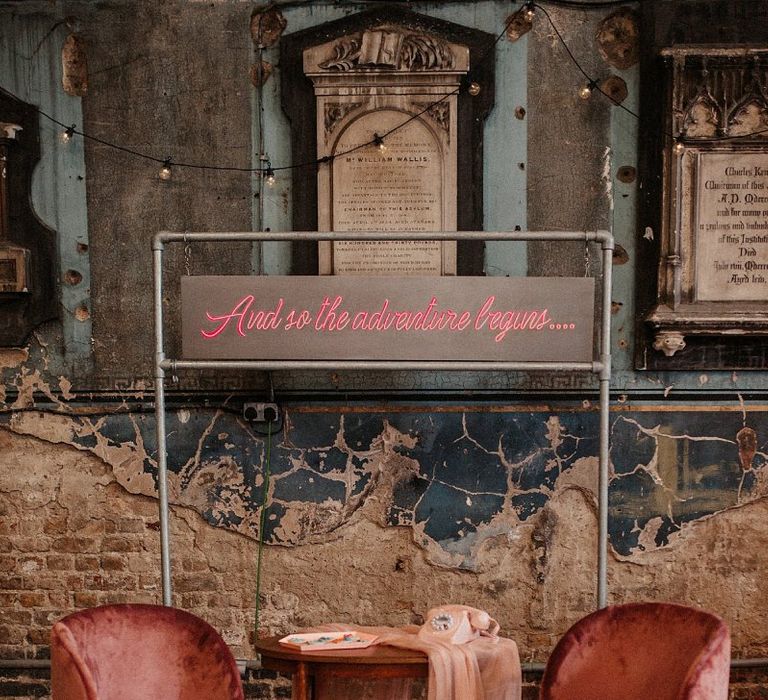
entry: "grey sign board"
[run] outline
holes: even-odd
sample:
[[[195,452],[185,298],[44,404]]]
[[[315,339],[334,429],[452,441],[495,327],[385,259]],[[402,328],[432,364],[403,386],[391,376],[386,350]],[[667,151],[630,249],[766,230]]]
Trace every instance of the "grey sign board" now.
[[[592,360],[594,307],[594,280],[587,278],[379,277],[310,276],[270,277],[244,276],[190,276],[182,278],[182,338],[184,359],[258,360],[422,360],[588,362]]]

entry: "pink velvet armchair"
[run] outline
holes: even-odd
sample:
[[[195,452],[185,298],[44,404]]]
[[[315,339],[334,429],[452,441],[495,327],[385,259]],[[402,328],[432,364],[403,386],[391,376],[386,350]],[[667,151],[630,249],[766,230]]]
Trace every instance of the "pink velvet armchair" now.
[[[53,626],[51,644],[52,700],[146,700],[156,698],[166,700],[243,700],[244,696],[236,663],[229,649],[214,628],[194,615],[171,607],[126,604],[104,606],[81,611],[64,618]]]
[[[726,624],[719,617],[703,611],[679,605],[659,603],[640,603],[608,607],[583,618],[570,628],[556,646],[547,664],[542,682],[540,700],[687,700],[727,700],[730,664],[730,636]]]

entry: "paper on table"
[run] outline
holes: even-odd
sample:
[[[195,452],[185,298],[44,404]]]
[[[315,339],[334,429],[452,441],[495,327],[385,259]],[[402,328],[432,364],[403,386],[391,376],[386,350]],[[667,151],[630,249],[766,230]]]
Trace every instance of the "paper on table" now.
[[[328,651],[339,651],[347,649],[360,649],[368,647],[377,640],[377,636],[361,632],[348,630],[342,631],[311,633],[300,633],[287,636],[279,640],[280,644],[289,648],[303,652]]]

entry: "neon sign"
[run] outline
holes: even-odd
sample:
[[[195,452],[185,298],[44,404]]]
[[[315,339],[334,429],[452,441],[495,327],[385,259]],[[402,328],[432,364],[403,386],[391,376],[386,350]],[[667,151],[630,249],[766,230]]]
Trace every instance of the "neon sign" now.
[[[587,278],[573,278],[339,277],[285,277],[182,277],[182,322],[183,354],[186,359],[413,359],[590,361],[592,350],[594,281]]]

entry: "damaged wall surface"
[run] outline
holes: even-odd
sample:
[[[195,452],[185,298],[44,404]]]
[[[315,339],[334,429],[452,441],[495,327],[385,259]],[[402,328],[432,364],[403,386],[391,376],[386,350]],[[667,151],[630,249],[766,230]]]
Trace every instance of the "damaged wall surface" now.
[[[253,656],[256,558],[269,438],[242,419],[242,402],[267,399],[270,382],[285,417],[271,438],[262,589],[262,634],[335,620],[372,624],[412,624],[437,602],[465,603],[491,611],[528,660],[543,661],[565,628],[595,608],[598,420],[591,376],[538,373],[261,373],[182,373],[170,386],[168,423],[174,602],[211,622],[241,658]],[[50,623],[77,608],[109,602],[159,602],[160,586],[156,470],[157,448],[152,389],[151,237],[160,229],[226,231],[290,228],[292,197],[288,176],[262,195],[253,173],[176,168],[170,181],[157,179],[158,164],[85,140],[62,146],[56,126],[41,121],[41,159],[31,189],[36,213],[58,234],[60,320],[37,328],[24,347],[0,349],[0,658],[46,658]],[[580,79],[544,15],[537,15],[530,28],[518,27],[496,45],[495,105],[484,125],[483,198],[485,228],[499,230],[612,229],[617,245],[613,301],[614,369],[611,433],[609,601],[666,600],[705,607],[727,618],[738,656],[768,656],[768,627],[761,603],[768,593],[768,427],[765,372],[646,372],[633,370],[637,289],[649,272],[638,263],[655,238],[638,213],[638,189],[652,174],[638,173],[638,125],[633,116],[606,100],[578,98]],[[21,98],[100,138],[180,163],[214,163],[243,170],[260,167],[262,152],[276,165],[291,163],[289,123],[280,106],[279,37],[363,10],[353,3],[311,3],[282,9],[267,46],[254,47],[250,3],[119,2],[97,5],[86,2],[0,2],[0,83]],[[622,105],[639,112],[640,74],[633,50],[643,28],[635,14],[547,6],[554,24],[591,75],[612,76]],[[294,264],[289,244],[269,243],[169,248],[166,271],[170,353],[178,348],[178,287],[181,274],[285,274]],[[599,253],[588,246],[494,242],[485,247],[483,265],[487,275],[599,275]],[[510,4],[492,1],[418,4],[416,11],[495,34],[503,30]],[[87,57],[87,83],[71,95],[59,85],[61,50],[73,34]],[[258,59],[272,66],[258,73],[259,94],[252,80]],[[660,23],[673,3],[660,0]]]
[[[597,414],[582,407],[517,407],[485,404],[479,407],[288,407],[282,432],[273,437],[265,540],[270,546],[265,572],[266,620],[273,633],[300,624],[315,624],[331,614],[372,624],[384,617],[393,624],[418,620],[444,584],[446,598],[493,607],[534,659],[594,601],[596,522]],[[735,546],[740,537],[766,538],[756,511],[765,507],[765,446],[744,437],[767,434],[764,409],[618,408],[611,414],[612,470],[610,485],[611,587],[615,600],[682,598],[730,617],[736,636],[757,654],[765,644],[754,614],[743,620],[744,602],[761,596],[765,565],[754,553]],[[30,408],[3,416],[4,448],[26,458],[3,477],[9,518],[4,548],[7,600],[23,601],[47,561],[78,566],[79,555],[122,572],[124,577],[101,588],[77,573],[60,592],[71,605],[117,599],[130,600],[135,590],[142,600],[158,595],[155,441],[154,416],[129,410],[84,416]],[[267,437],[254,433],[236,412],[185,407],[168,413],[170,492],[176,517],[197,531],[190,543],[174,534],[174,580],[178,603],[213,607],[222,626],[249,619],[254,601],[254,560],[264,482]],[[126,520],[139,502],[141,517],[121,525],[130,536],[93,522],[107,517],[93,489],[125,499]],[[240,591],[235,601],[210,603],[223,579]],[[239,636],[230,629],[231,641],[247,654],[246,623]],[[204,541],[216,542],[216,555],[199,548]],[[59,528],[46,532],[46,523],[58,514]],[[134,572],[131,561],[118,563],[123,551],[138,561]],[[23,514],[35,508],[34,526]],[[43,527],[43,540],[27,528]],[[385,570],[402,584],[393,588]],[[693,423],[701,433],[685,432]],[[694,561],[699,575],[689,576]],[[211,555],[220,562],[210,570]]]
[[[492,412],[453,408],[443,412],[289,409],[285,430],[273,447],[264,583],[263,623],[270,632],[319,623],[329,617],[368,624],[417,622],[437,598],[491,607],[530,659],[540,658],[570,624],[593,606],[596,557],[596,422],[594,414],[512,409],[497,405]],[[5,654],[23,649],[31,658],[45,653],[49,623],[63,610],[110,601],[154,601],[159,593],[157,518],[153,479],[154,427],[148,416],[125,413],[96,419],[25,410],[3,424],[3,451],[15,455],[16,469],[3,471],[2,599],[7,606]],[[706,412],[696,420],[720,429],[702,436],[678,433],[681,412],[626,411],[612,415],[614,463],[620,462],[612,475],[610,585],[615,602],[643,599],[681,600],[718,611],[730,621],[738,648],[752,655],[765,654],[764,619],[760,613],[766,567],[759,554],[768,536],[763,525],[764,453],[746,470],[740,465],[738,439],[721,428],[741,425],[745,413]],[[175,603],[210,618],[241,655],[248,656],[255,600],[255,561],[265,442],[231,413],[181,410],[172,414],[171,430]],[[748,411],[746,421],[764,435],[764,414]],[[686,454],[685,474],[677,467]]]
[[[579,488],[590,501],[596,501],[597,415],[590,411],[485,405],[424,411],[412,407],[375,409],[365,407],[287,408],[283,430],[270,438],[268,502],[265,542],[278,545],[301,545],[324,539],[348,521],[370,500],[378,503],[378,525],[412,527],[413,538],[436,564],[472,570],[485,540],[512,531],[542,511],[559,488]],[[768,432],[763,407],[736,412],[713,408],[682,412],[673,407],[662,410],[615,409],[611,423],[610,536],[615,554],[627,557],[671,544],[687,524],[764,497],[768,488],[765,451],[757,436]],[[257,433],[232,410],[183,409],[168,413],[170,499],[197,511],[206,521],[254,538],[257,534],[267,460],[266,437]],[[86,417],[33,410],[3,415],[0,424],[9,431],[88,452],[104,461],[125,491],[152,497],[156,492],[156,440],[154,416],[126,411]],[[700,434],[686,433],[692,418]]]

